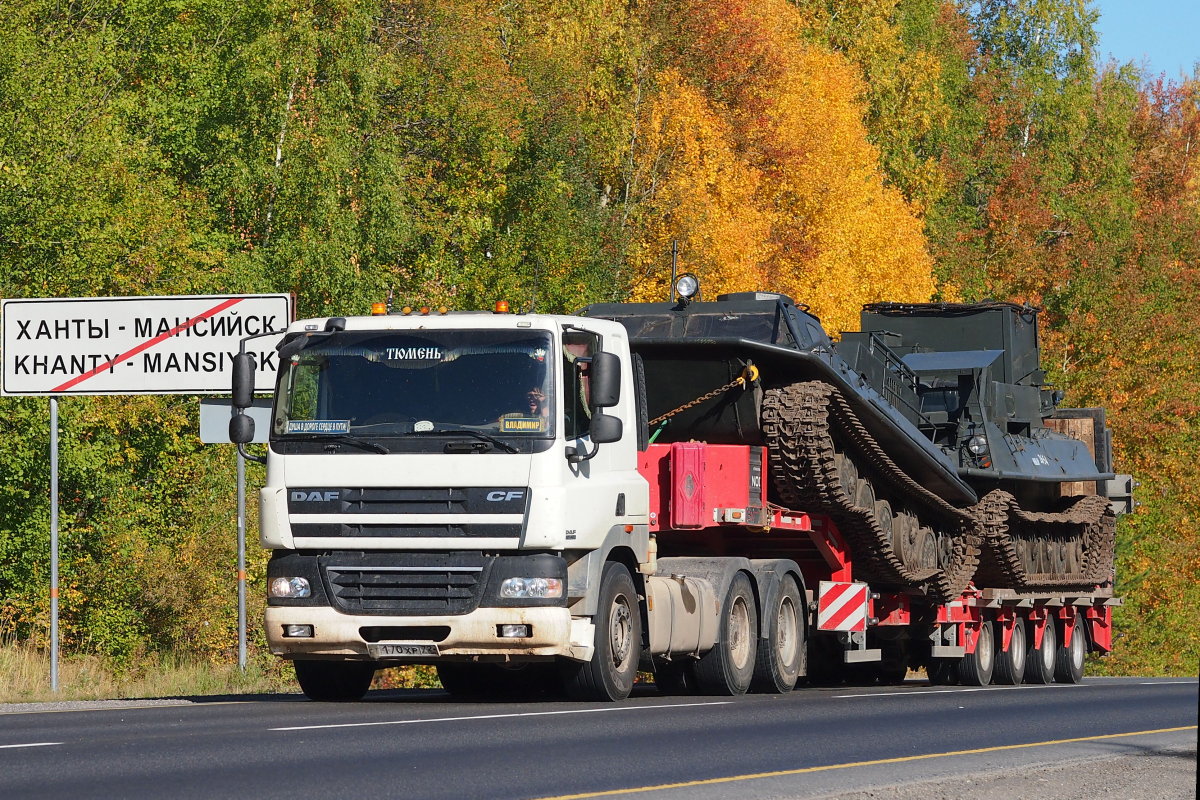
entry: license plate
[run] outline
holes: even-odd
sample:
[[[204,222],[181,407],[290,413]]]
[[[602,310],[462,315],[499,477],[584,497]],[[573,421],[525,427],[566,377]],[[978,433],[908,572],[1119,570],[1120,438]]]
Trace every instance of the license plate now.
[[[369,643],[367,649],[372,658],[405,658],[439,656],[438,646],[434,644],[394,643]]]

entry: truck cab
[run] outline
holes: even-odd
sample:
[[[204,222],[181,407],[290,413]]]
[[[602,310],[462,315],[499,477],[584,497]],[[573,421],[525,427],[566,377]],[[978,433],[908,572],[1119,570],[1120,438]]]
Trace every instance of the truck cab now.
[[[511,664],[557,657],[580,664],[593,659],[598,592],[606,563],[617,562],[631,574],[648,561],[648,486],[637,470],[636,392],[620,389],[634,384],[626,332],[618,323],[553,316],[480,313],[413,313],[297,321],[283,338],[268,449],[266,486],[260,491],[261,543],[274,552],[268,566],[267,640],[273,653],[296,661],[302,687],[311,694],[327,696],[354,674],[366,674],[388,658],[455,664]]]

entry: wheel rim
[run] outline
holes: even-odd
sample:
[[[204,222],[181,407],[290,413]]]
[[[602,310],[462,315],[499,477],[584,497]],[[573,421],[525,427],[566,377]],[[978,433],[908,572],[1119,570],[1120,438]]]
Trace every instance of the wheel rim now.
[[[1083,630],[1081,626],[1075,625],[1073,629],[1071,645],[1070,649],[1071,663],[1072,667],[1077,670],[1082,669],[1085,655],[1085,647]]]
[[[730,608],[729,617],[729,653],[732,661],[736,668],[741,669],[749,662],[751,647],[749,632],[750,625],[748,608],[744,598],[738,597]]]
[[[1043,668],[1046,673],[1052,673],[1054,666],[1056,643],[1054,633],[1054,623],[1051,621],[1047,623],[1042,640],[1042,646],[1040,652],[1041,661]]]
[[[1016,665],[1024,664],[1027,655],[1023,624],[1018,620],[1013,628],[1009,650],[1009,663]]]
[[[981,672],[985,673],[991,670],[994,656],[991,630],[990,626],[985,624],[981,628],[979,641],[977,647],[977,657],[979,666]]]
[[[632,617],[627,598],[622,595],[615,598],[610,612],[609,623],[610,644],[612,659],[614,666],[619,669],[623,667],[629,659],[632,649],[631,643],[632,631]]]
[[[790,665],[794,663],[798,652],[798,638],[796,632],[797,612],[791,597],[784,597],[781,601],[776,620],[776,651],[779,663],[783,665]]]

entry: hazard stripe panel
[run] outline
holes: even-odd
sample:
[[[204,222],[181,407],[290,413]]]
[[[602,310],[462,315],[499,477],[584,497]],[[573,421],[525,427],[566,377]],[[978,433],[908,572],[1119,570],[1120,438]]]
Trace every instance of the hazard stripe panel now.
[[[836,631],[866,631],[869,606],[869,586],[864,583],[856,583],[820,581],[818,593],[818,613],[817,626],[819,630]]]

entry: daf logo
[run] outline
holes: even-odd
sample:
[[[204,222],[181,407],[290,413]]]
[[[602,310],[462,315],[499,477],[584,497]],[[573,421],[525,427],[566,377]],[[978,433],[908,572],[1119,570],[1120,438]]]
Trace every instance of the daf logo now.
[[[338,500],[340,497],[340,491],[308,491],[298,490],[291,492],[290,496],[292,501],[299,502],[329,502]]]
[[[486,500],[491,502],[510,501],[522,498],[524,493],[523,491],[491,491],[486,496]]]

